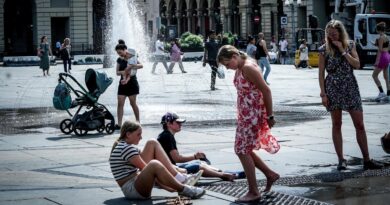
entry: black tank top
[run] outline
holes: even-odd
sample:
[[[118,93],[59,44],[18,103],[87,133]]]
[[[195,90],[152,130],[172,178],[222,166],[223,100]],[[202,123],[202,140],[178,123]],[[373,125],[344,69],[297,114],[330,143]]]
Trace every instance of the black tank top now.
[[[256,45],[256,58],[259,59],[261,57],[265,57],[267,56],[264,50],[262,45],[261,45],[259,41]]]

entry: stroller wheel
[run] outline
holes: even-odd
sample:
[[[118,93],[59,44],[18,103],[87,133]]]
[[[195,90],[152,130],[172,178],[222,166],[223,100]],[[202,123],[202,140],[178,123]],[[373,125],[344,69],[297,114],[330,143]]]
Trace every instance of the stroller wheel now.
[[[101,127],[97,128],[97,130],[100,134],[101,133],[105,130],[105,126],[103,124]]]
[[[74,126],[74,131],[77,136],[83,136],[87,134],[88,132],[89,131],[83,128],[87,127],[86,123],[82,121],[78,121],[80,122],[76,122],[76,124]]]
[[[114,132],[115,128],[112,124],[113,123],[110,123],[106,124],[106,125],[105,129],[107,133],[108,134],[112,134]]]
[[[69,133],[73,132],[73,122],[69,119],[63,119],[65,120],[61,121],[60,126],[60,130],[65,134],[71,134]]]

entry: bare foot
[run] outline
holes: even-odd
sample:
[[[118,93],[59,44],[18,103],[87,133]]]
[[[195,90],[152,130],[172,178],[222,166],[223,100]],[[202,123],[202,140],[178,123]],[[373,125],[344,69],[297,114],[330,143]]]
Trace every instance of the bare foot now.
[[[249,203],[257,201],[259,201],[261,198],[260,194],[255,194],[247,192],[245,195],[235,200],[235,202],[240,203]]]
[[[221,177],[220,178],[224,181],[235,181],[233,180],[237,177],[235,175],[227,173],[223,173]]]
[[[270,191],[272,186],[274,182],[278,180],[280,178],[279,174],[275,173],[271,175],[272,176],[267,177],[267,181],[266,188],[265,187],[264,192],[266,192]]]

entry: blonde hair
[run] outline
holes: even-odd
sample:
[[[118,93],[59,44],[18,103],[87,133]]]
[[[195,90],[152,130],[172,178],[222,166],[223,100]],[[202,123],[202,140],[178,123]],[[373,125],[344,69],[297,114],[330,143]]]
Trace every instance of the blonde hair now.
[[[329,29],[335,29],[338,31],[339,35],[339,40],[342,44],[342,45],[345,50],[348,46],[349,37],[347,32],[342,22],[338,20],[332,20],[330,21],[329,21],[325,28],[326,49],[326,53],[331,54],[329,55],[334,56],[337,49],[333,45],[328,35],[329,35]]]
[[[119,142],[120,140],[124,140],[126,137],[126,135],[129,131],[130,133],[134,132],[140,128],[141,128],[141,126],[138,122],[126,121],[122,124],[121,129],[121,130],[119,138],[114,142],[111,152],[113,151],[116,146]]]
[[[69,43],[70,45],[70,38],[65,38],[64,40],[64,44],[68,45]]]
[[[233,46],[229,45],[224,45],[219,49],[217,57],[217,62],[218,64],[224,60],[230,60],[234,54],[238,55],[239,56],[245,60],[248,58],[247,54],[238,50],[238,49]]]

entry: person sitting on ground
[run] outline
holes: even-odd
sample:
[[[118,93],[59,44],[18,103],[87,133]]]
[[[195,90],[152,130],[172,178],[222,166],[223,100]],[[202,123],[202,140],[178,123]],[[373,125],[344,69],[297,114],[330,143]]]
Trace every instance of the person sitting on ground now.
[[[225,173],[220,170],[209,165],[202,161],[202,159],[206,159],[206,155],[202,152],[198,152],[191,155],[183,155],[179,153],[174,135],[181,130],[181,125],[187,120],[180,119],[178,115],[174,113],[168,112],[162,117],[161,122],[163,128],[163,132],[159,134],[157,140],[159,141],[165,152],[168,156],[172,163],[177,165],[178,167],[186,169],[188,173],[195,173],[199,171],[199,170],[203,170],[202,177],[218,177],[225,181],[232,181],[235,179],[235,175],[229,173]]]
[[[155,183],[165,190],[172,192],[177,191],[181,195],[189,197],[194,199],[202,197],[205,193],[205,190],[188,184],[194,184],[200,176],[193,175],[190,177],[179,172],[177,170],[170,162],[167,156],[158,142],[152,139],[147,141],[142,151],[136,147],[142,138],[142,128],[139,123],[127,121],[122,124],[120,136],[113,146],[111,152],[109,160],[112,173],[126,198],[133,199],[145,199],[150,198],[152,189]]]

